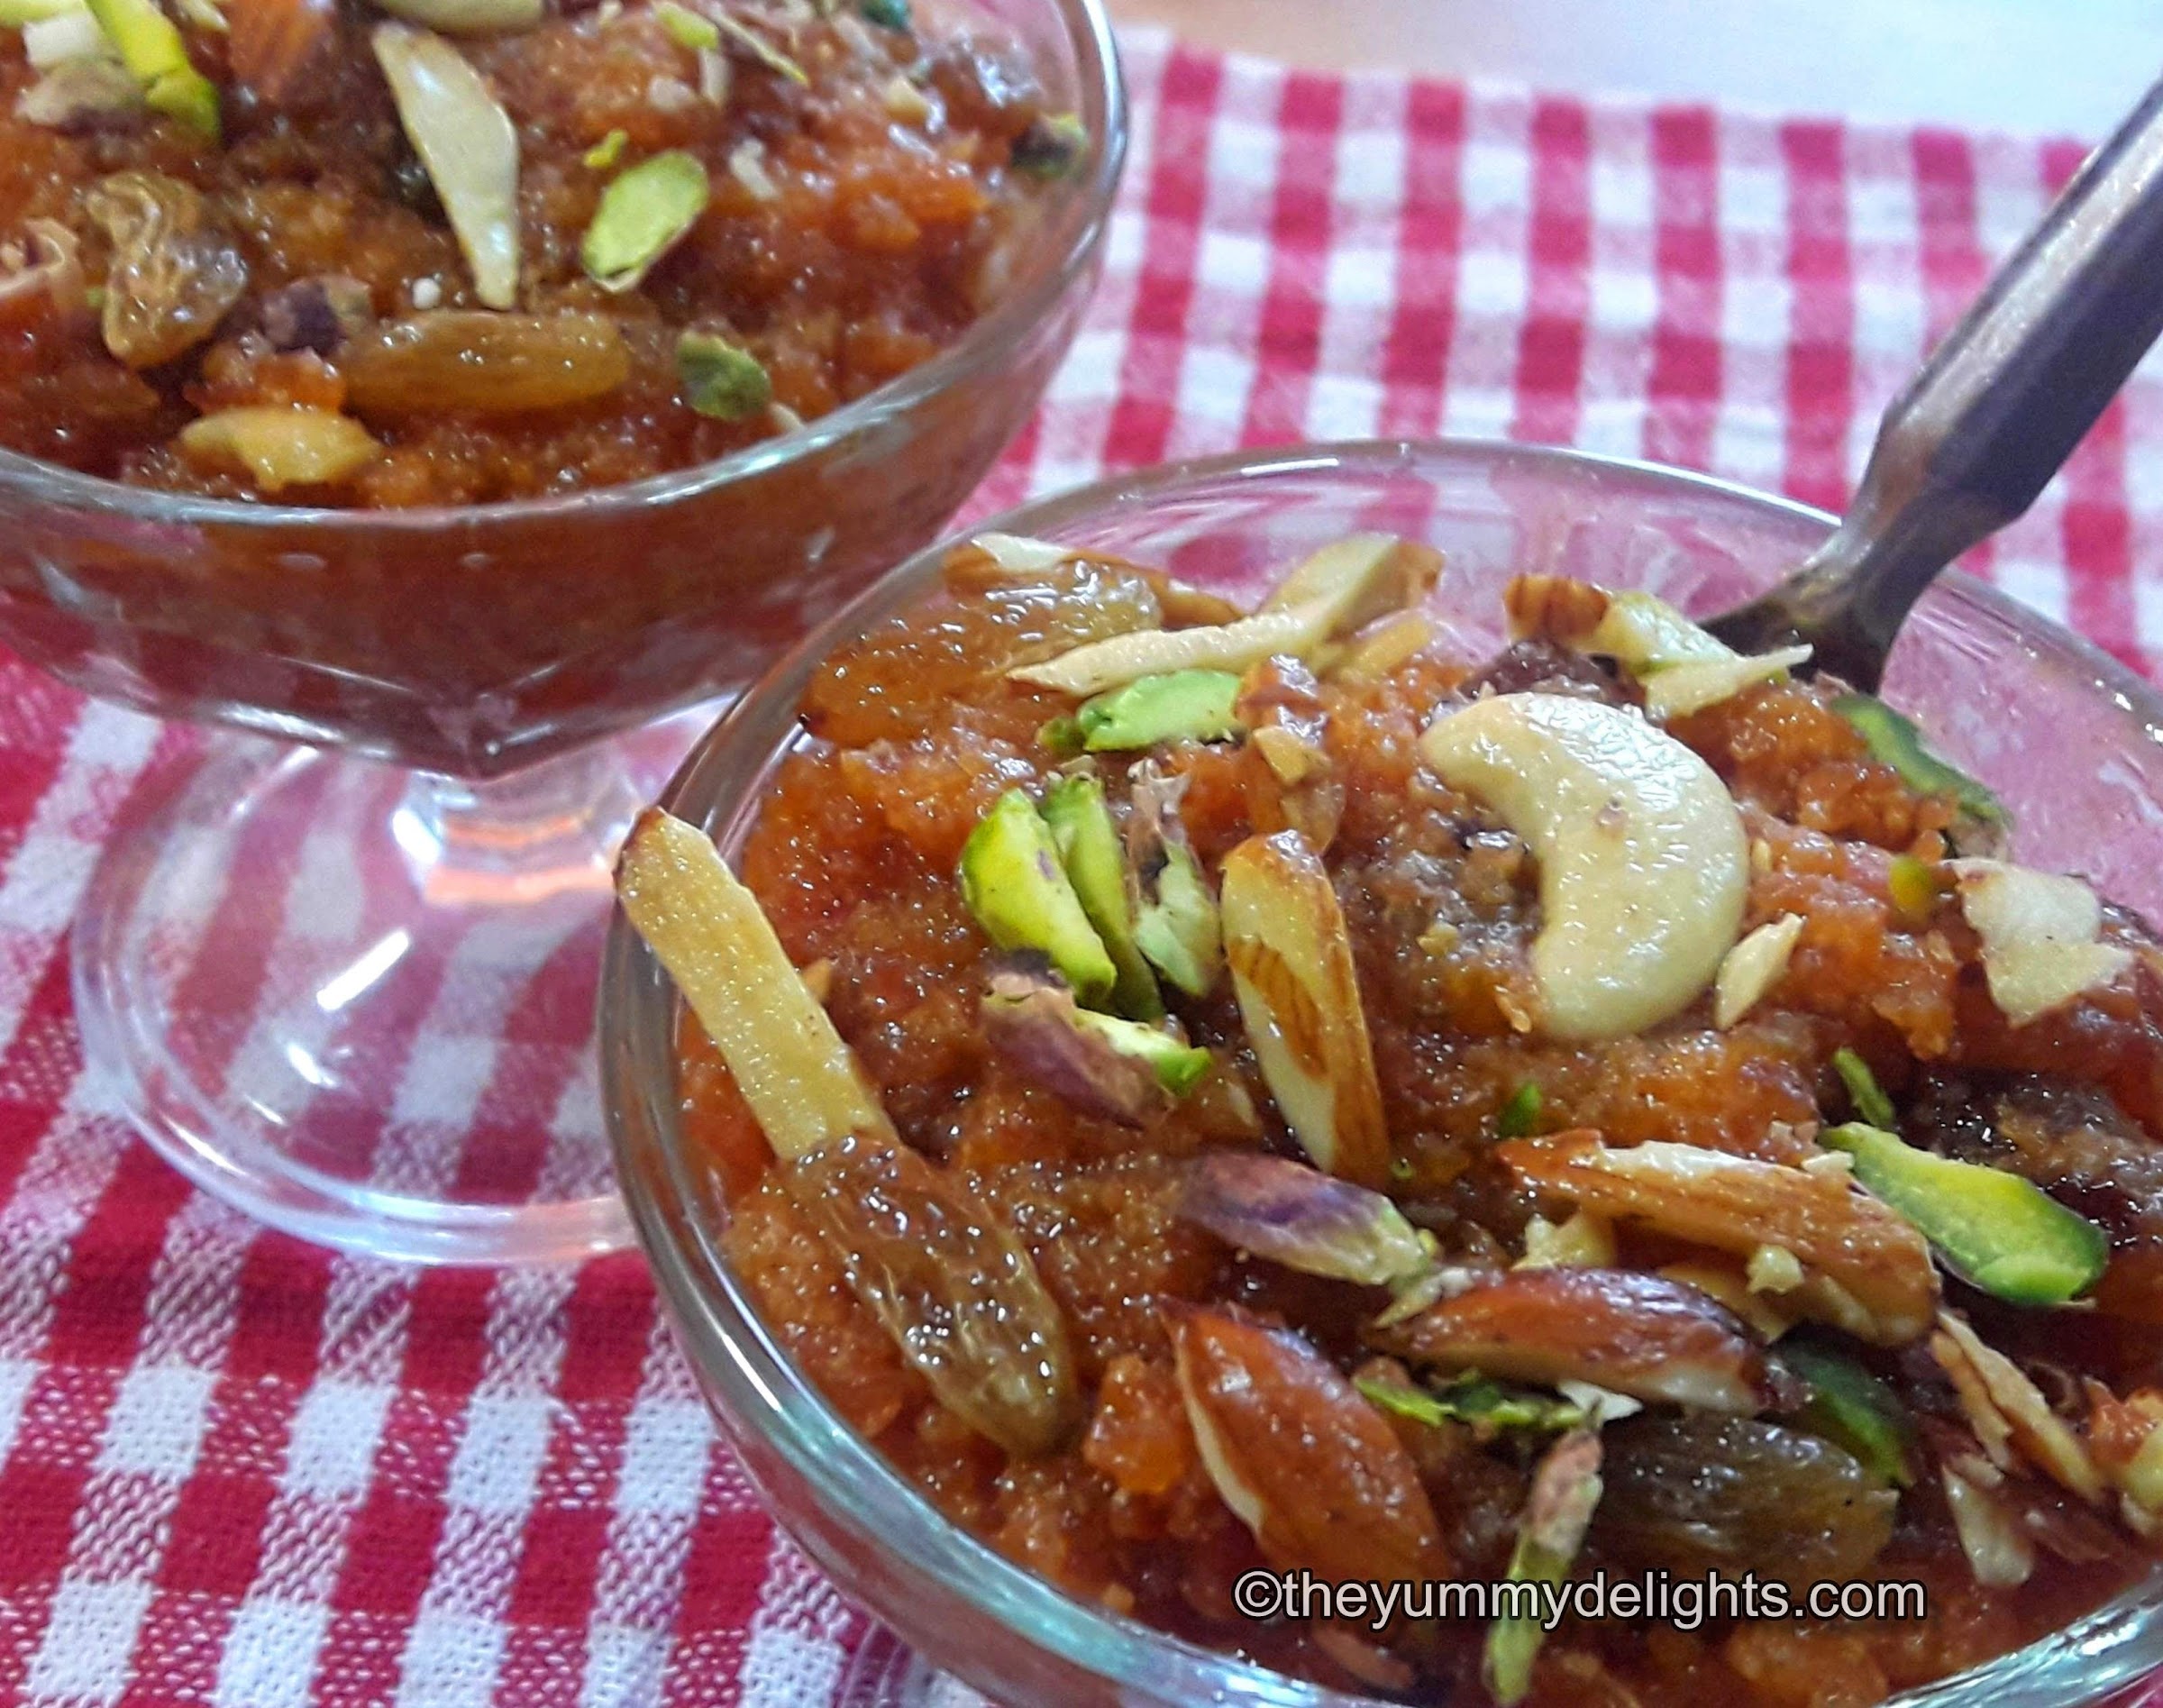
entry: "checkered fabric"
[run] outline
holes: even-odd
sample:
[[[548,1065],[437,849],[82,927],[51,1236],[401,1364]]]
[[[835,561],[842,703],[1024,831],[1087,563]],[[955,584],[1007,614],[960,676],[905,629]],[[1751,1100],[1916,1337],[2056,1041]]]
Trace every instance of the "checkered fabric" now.
[[[129,799],[191,751],[195,738],[105,708],[0,659],[0,1703],[288,1708],[296,1704],[799,1704],[834,1697],[865,1625],[772,1530],[707,1420],[634,1256],[557,1272],[403,1272],[267,1236],[186,1185],[132,1139],[82,1064],[68,1004],[66,931],[98,843]],[[1837,507],[1861,466],[1883,402],[2080,158],[2074,144],[1549,97],[1379,76],[1336,78],[1199,54],[1139,35],[1126,43],[1136,111],[1133,157],[1096,309],[1037,419],[981,496],[985,509],[1121,466],[1300,438],[1450,434],[1551,441],[1700,467]],[[2031,516],[1978,557],[1981,572],[2141,666],[2163,654],[2163,384],[2144,374]]]

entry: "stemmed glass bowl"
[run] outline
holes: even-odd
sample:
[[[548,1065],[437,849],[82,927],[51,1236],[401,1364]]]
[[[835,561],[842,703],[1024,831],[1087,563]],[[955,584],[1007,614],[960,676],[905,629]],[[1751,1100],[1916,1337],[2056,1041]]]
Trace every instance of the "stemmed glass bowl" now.
[[[677,1000],[657,963],[620,920],[611,938],[602,994],[602,1082],[625,1192],[671,1316],[718,1418],[777,1517],[852,1597],[882,1619],[917,1654],[875,1640],[847,1697],[851,1708],[940,1701],[934,1667],[949,1669],[1008,1707],[1228,1703],[1340,1708],[1351,1700],[1068,1599],[946,1521],[834,1412],[780,1350],[720,1255],[728,1201],[721,1177],[684,1138],[676,1073]],[[1159,469],[1027,507],[985,526],[1086,546],[1156,565],[1232,596],[1253,596],[1305,553],[1358,529],[1382,529],[1431,542],[1450,558],[1431,607],[1450,649],[1477,658],[1500,645],[1502,585],[1519,571],[1560,571],[1614,588],[1651,589],[1694,612],[1713,611],[1763,589],[1802,561],[1834,525],[1830,516],[1683,471],[1520,445],[1380,443],[1308,447]],[[2112,898],[2162,918],[2163,695],[2086,644],[1969,577],[1949,575],[1924,597],[1894,650],[1885,695],[1921,719],[1943,751],[1991,782],[2017,816],[2016,858],[2085,873]],[[827,653],[936,589],[943,551],[922,553],[788,657],[700,743],[662,799],[733,854],[750,830],[780,759],[804,736],[795,708]],[[1909,1708],[2074,1708],[2103,1700],[2163,1663],[2163,1581],[2155,1580],[2029,1649],[1901,1698]]]
[[[580,1256],[625,1240],[589,1070],[592,1002],[615,845],[689,736],[666,715],[739,691],[777,656],[944,526],[1032,410],[1074,333],[1094,281],[1125,143],[1124,95],[1100,0],[955,0],[951,18],[1011,36],[1089,130],[1089,152],[1027,242],[1002,300],[950,349],[888,386],[798,431],[696,469],[573,496],[457,508],[346,512],[208,500],[135,489],[0,452],[0,642],[80,690],[154,716],[234,726],[107,849],[78,913],[72,972],[86,1048],[151,1144],[198,1183],[278,1228],[329,1244],[411,1260],[487,1261]]]

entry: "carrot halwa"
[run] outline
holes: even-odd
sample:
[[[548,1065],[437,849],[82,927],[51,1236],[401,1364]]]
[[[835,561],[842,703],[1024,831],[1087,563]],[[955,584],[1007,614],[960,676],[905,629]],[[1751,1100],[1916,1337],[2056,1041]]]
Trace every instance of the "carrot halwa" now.
[[[2163,1502],[2163,960],[2147,927],[2071,878],[2010,863],[2003,809],[1880,702],[1795,673],[1802,651],[1741,658],[1656,599],[1533,576],[1511,585],[1512,645],[1484,663],[1444,656],[1419,611],[1442,566],[1424,546],[1362,535],[1315,553],[1252,614],[1131,563],[990,535],[950,557],[945,592],[835,651],[805,696],[806,740],[782,764],[731,877],[702,835],[655,813],[641,823],[619,880],[627,911],[681,986],[684,1131],[726,1186],[726,1256],[769,1327],[826,1397],[949,1518],[1074,1596],[1326,1685],[1424,1702],[1861,1705],[2003,1655],[2099,1605],[2148,1572]],[[1923,1585],[1921,1617],[1563,1621],[1398,1618],[1384,1627],[1239,1614],[1231,1585],[1256,1567],[1341,1581],[1675,1576]]]
[[[1002,296],[1058,179],[1087,146],[1013,42],[916,19],[905,0],[607,0],[598,5],[507,0],[175,0],[170,17],[152,0],[14,0],[0,28],[0,445],[94,474],[187,493],[353,507],[480,503],[601,486],[703,463],[868,394],[948,346]]]

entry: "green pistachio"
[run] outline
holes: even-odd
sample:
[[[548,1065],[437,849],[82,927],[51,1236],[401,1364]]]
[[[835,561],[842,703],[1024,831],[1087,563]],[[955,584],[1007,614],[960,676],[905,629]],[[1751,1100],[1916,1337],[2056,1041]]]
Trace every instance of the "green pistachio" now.
[[[143,89],[145,102],[152,110],[175,119],[214,143],[221,134],[218,93],[188,60],[180,32],[152,0],[89,0],[89,9],[103,32],[114,46],[128,71]]]
[[[627,132],[614,128],[599,142],[585,151],[581,158],[583,164],[590,169],[598,171],[611,169],[619,161],[628,143]]]
[[[1853,1049],[1844,1046],[1835,1051],[1831,1062],[1845,1087],[1856,1115],[1874,1128],[1891,1130],[1895,1125],[1896,1115],[1890,1099],[1879,1085],[1866,1062]]]
[[[2100,1279],[2108,1260],[2109,1240],[2104,1229],[2065,1207],[2024,1178],[1986,1165],[1963,1162],[1910,1146],[1893,1133],[1867,1124],[1853,1122],[1824,1130],[1820,1142],[1851,1155],[1858,1181],[1920,1229],[1950,1268],[1981,1291],[2014,1304],[2046,1306],[2063,1304],[2084,1293]]]
[[[1164,1012],[1154,974],[1134,942],[1136,900],[1131,891],[1118,830],[1111,817],[1101,783],[1094,776],[1078,775],[1059,779],[1046,792],[1041,813],[1083,909],[1118,971],[1112,999],[1120,1012],[1136,1020],[1155,1020]]]
[[[1582,1427],[1589,1417],[1581,1406],[1559,1397],[1503,1384],[1470,1371],[1437,1389],[1408,1386],[1365,1378],[1355,1379],[1355,1386],[1370,1401],[1385,1411],[1433,1428],[1453,1423],[1468,1426],[1483,1439],[1510,1429],[1555,1432]]]
[[[1920,793],[1950,795],[1960,811],[1954,838],[1963,851],[1987,854],[1997,851],[2011,829],[2010,815],[1989,788],[1931,752],[1913,722],[1874,696],[1850,692],[1833,700],[1831,708],[1861,735],[1873,758],[1893,769],[1908,786]]]
[[[692,51],[718,50],[721,43],[721,30],[711,19],[673,0],[660,0],[653,10],[667,33],[680,46]]]
[[[1843,1448],[1884,1484],[1905,1486],[1912,1481],[1908,1457],[1915,1430],[1894,1389],[1852,1359],[1813,1346],[1792,1342],[1782,1347],[1782,1360],[1811,1386],[1812,1397],[1794,1420],[1803,1428]]]
[[[1083,1004],[1100,1005],[1112,994],[1118,973],[1062,864],[1053,834],[1027,793],[1018,789],[1008,791],[971,834],[959,862],[959,880],[964,903],[991,942],[1003,950],[1034,950],[1047,957]]]
[[[1012,145],[1010,158],[1015,169],[1035,178],[1047,181],[1066,176],[1075,169],[1087,151],[1090,134],[1083,122],[1072,113],[1036,117]]]
[[[1600,1471],[1603,1452],[1598,1434],[1586,1430],[1565,1435],[1550,1448],[1535,1471],[1506,1576],[1510,1582],[1559,1584],[1568,1576],[1603,1490]],[[1513,1708],[1529,1694],[1532,1669],[1547,1629],[1541,1619],[1512,1611],[1492,1623],[1484,1649],[1482,1676],[1490,1694],[1502,1708]]]
[[[689,231],[707,205],[711,190],[705,166],[688,151],[674,149],[653,156],[617,176],[606,188],[581,244],[581,260],[587,273],[608,291],[620,292],[635,288],[655,263]]]
[[[723,421],[738,422],[753,418],[769,407],[773,398],[771,379],[765,369],[751,353],[716,333],[688,330],[679,337],[676,352],[679,376],[686,402],[698,413]]]
[[[1518,1089],[1498,1111],[1496,1129],[1498,1137],[1507,1139],[1529,1137],[1537,1130],[1542,1111],[1543,1097],[1538,1083],[1529,1082]]]
[[[1944,891],[1939,881],[1939,867],[1913,854],[1896,854],[1889,863],[1887,878],[1889,898],[1903,923],[1915,927],[1926,925],[1930,919]]]
[[[1233,710],[1240,688],[1240,677],[1231,672],[1196,669],[1143,677],[1083,702],[1076,714],[1088,752],[1142,749],[1176,740],[1218,741],[1241,734],[1242,726]]]
[[[1084,750],[1085,736],[1080,720],[1072,715],[1063,715],[1049,720],[1039,728],[1036,738],[1038,744],[1059,758],[1070,759],[1079,756]]]
[[[913,25],[908,0],[860,0],[859,10],[861,15],[869,22],[884,28],[906,32],[912,31]]]

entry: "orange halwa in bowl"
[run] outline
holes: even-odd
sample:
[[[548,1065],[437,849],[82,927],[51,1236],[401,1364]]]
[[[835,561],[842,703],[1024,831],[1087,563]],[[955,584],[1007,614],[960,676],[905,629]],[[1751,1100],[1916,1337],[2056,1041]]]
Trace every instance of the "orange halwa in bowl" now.
[[[788,661],[704,743],[627,851],[602,1018],[610,1112],[632,1210],[709,1397],[779,1516],[849,1590],[934,1660],[1004,1701],[1844,1703],[2096,1701],[2163,1654],[2154,1601],[2163,1042],[2154,877],[2138,834],[2163,784],[2154,693],[2085,646],[1959,577],[1930,594],[1901,641],[1882,702],[1850,694],[1792,654],[1739,659],[1689,623],[1784,574],[1830,525],[1817,514],[1677,472],[1515,447],[1369,445],[1168,469],[1036,507],[908,568]],[[1437,1595],[1437,1585],[1637,1585],[1637,1603],[1544,1621]],[[1393,1609],[1285,1603],[1285,1584],[1403,1587]],[[1754,1594],[1705,1612],[1713,1576]]]
[[[1123,147],[1124,112],[1108,25],[1092,0],[22,0],[0,29],[0,638],[72,683],[162,715],[218,718],[469,777],[498,774],[713,692],[733,690],[948,519],[1033,406],[1087,302]]]

